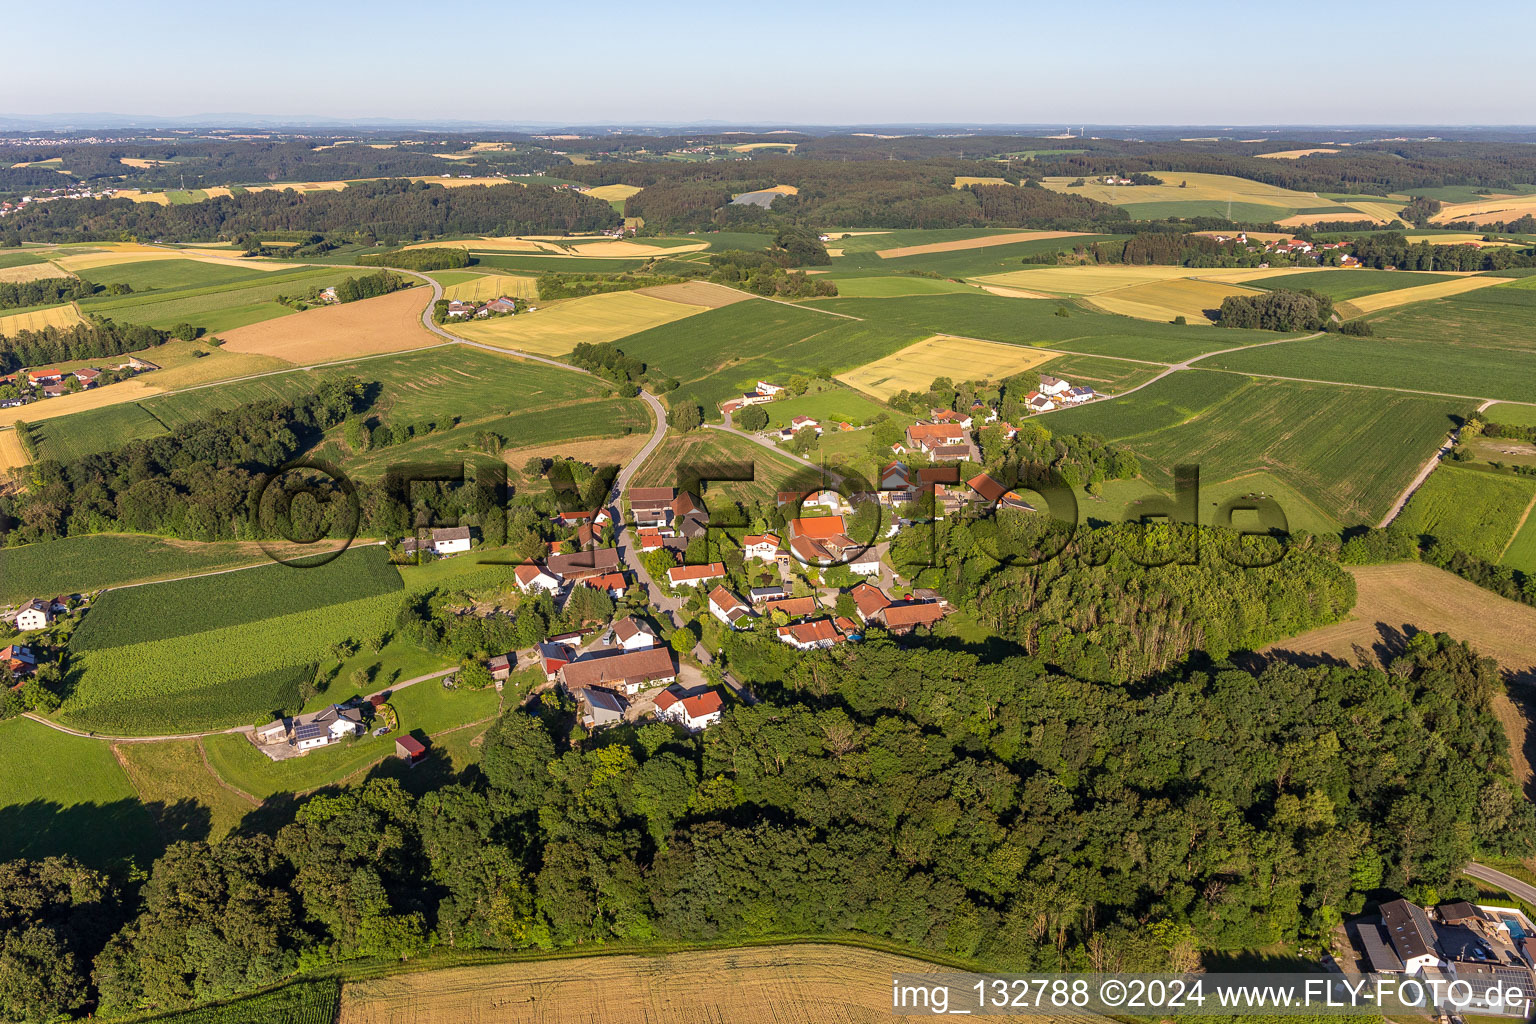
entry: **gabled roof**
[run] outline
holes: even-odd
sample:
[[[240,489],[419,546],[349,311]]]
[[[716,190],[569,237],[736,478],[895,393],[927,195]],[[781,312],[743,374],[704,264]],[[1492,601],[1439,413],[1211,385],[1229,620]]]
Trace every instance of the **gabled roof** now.
[[[608,654],[592,655],[564,665],[560,670],[563,680],[568,688],[584,688],[600,684],[653,680],[675,676],[676,672],[670,649],[661,645],[638,650]]]
[[[584,696],[587,703],[594,708],[601,708],[621,715],[625,709],[625,703],[618,695],[600,688],[588,688]]]
[[[653,629],[645,621],[629,617],[616,621],[612,628],[614,635],[622,642],[627,641],[640,634],[656,635]]]
[[[860,613],[867,619],[891,604],[889,597],[878,586],[865,582],[860,582],[850,592]]]
[[[708,595],[709,604],[728,614],[733,611],[748,612],[748,606],[736,595],[722,585],[717,585]]]
[[[840,515],[798,518],[791,521],[790,526],[791,533],[796,536],[814,539],[824,539],[845,534],[844,518]]]
[[[636,487],[629,490],[628,495],[631,505],[640,504],[666,504],[671,502],[676,495],[675,489],[667,487]]]
[[[689,718],[696,719],[720,711],[723,705],[719,693],[713,690],[708,690],[703,693],[687,697],[681,699],[680,704]]]
[[[888,628],[901,628],[921,625],[930,626],[945,618],[945,611],[937,601],[911,604],[895,604],[884,609],[880,614]]]
[[[574,574],[586,574],[590,575],[614,572],[620,568],[620,562],[617,550],[612,548],[599,548],[566,554],[552,555],[547,559],[548,569],[562,577]]]
[[[471,538],[470,528],[466,526],[458,527],[433,529],[432,538],[434,543],[459,540],[467,540]]]
[[[710,563],[706,565],[691,565],[674,567],[668,570],[669,579],[673,582],[688,580],[702,580],[715,578],[726,575],[723,563]]]
[[[770,533],[758,535],[746,535],[743,539],[743,548],[766,544],[774,547],[778,547],[780,543],[780,538],[774,534]]]
[[[541,566],[536,563],[526,562],[518,565],[514,571],[514,575],[519,584],[525,586],[530,585],[541,577],[551,579],[555,578]]]
[[[823,618],[811,621],[796,623],[779,627],[777,632],[780,637],[789,636],[801,644],[811,644],[821,642],[843,642],[843,637],[835,628],[831,619]]]
[[[621,590],[627,588],[627,580],[624,572],[615,572],[593,577],[589,577],[581,581],[583,585],[601,590]]]
[[[811,596],[797,598],[786,598],[767,602],[766,611],[780,611],[792,618],[813,614],[817,609],[817,603],[815,598]]]

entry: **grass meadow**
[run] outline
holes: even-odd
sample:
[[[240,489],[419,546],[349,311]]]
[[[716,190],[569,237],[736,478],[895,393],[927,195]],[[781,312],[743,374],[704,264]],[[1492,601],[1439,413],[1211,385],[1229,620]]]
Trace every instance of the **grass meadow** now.
[[[1416,533],[1437,537],[1464,551],[1491,562],[1499,562],[1536,496],[1536,478],[1504,474],[1446,463],[1439,466],[1415,492],[1397,522]]]

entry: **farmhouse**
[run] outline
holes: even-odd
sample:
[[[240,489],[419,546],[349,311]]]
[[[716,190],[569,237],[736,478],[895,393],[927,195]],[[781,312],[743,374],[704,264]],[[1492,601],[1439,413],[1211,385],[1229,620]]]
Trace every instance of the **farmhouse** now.
[[[613,639],[626,651],[642,650],[656,645],[658,638],[650,625],[642,620],[631,617],[618,620],[613,625],[611,631]]]
[[[1015,491],[1006,488],[997,480],[984,472],[970,479],[967,484],[977,499],[995,507],[1019,511],[1035,511],[1034,507]]]
[[[892,634],[901,635],[912,633],[919,626],[930,628],[945,617],[947,610],[941,602],[932,601],[928,602],[907,602],[892,604],[870,616],[873,621],[883,626]]]
[[[771,613],[781,613],[791,619],[798,618],[814,614],[818,609],[816,598],[812,596],[797,598],[787,598],[765,602],[764,611]]]
[[[873,617],[891,605],[891,601],[879,587],[871,583],[860,582],[850,592],[861,620],[867,624]]]
[[[782,386],[776,385],[759,379],[755,386],[755,391],[771,396],[777,396],[786,389]]]
[[[708,513],[700,501],[689,492],[679,492],[671,503],[673,527],[686,539],[694,539],[707,533]]]
[[[610,691],[598,688],[583,690],[580,697],[585,709],[582,718],[582,725],[590,730],[622,721],[627,706],[622,698]]]
[[[778,432],[777,436],[784,441],[792,440],[797,433],[803,430],[813,430],[818,437],[823,433],[823,429],[817,420],[807,416],[801,415],[795,417]]]
[[[432,530],[429,539],[422,541],[415,537],[408,537],[401,542],[400,549],[403,555],[412,556],[421,551],[428,551],[439,558],[469,551],[471,546],[471,528],[467,526],[462,527],[438,528]]]
[[[570,693],[596,686],[606,686],[632,694],[647,685],[674,682],[677,673],[671,650],[660,645],[633,651],[603,652],[592,653],[564,665],[558,671],[558,678]]]
[[[1529,992],[1535,978],[1536,944],[1530,937],[1534,925],[1520,909],[1458,901],[1427,909],[1400,899],[1379,906],[1380,924],[1373,917],[1349,922],[1345,928],[1358,959],[1368,962],[1371,969],[1381,973],[1414,975],[1460,985],[1475,1006],[1491,1006],[1490,993],[1497,985],[1506,990],[1513,985]]]
[[[1040,380],[1040,393],[1051,397],[1065,395],[1071,388],[1070,383],[1050,375],[1041,375]]]
[[[737,407],[765,404],[773,400],[771,395],[756,391],[744,393],[737,401]]]
[[[668,580],[674,586],[696,586],[703,583],[722,578],[726,575],[723,563],[716,562],[705,565],[677,566],[668,570]]]
[[[723,704],[718,691],[711,689],[690,696],[674,687],[670,687],[657,696],[654,702],[658,718],[678,722],[695,733],[720,720]]]
[[[824,618],[811,621],[796,623],[778,627],[776,633],[781,641],[800,650],[812,650],[829,648],[845,641],[844,637],[835,627],[831,619]]]
[[[44,599],[32,599],[22,606],[16,616],[15,623],[17,629],[23,631],[31,631],[45,628],[54,622],[54,602]]]
[[[930,421],[935,424],[952,424],[960,426],[963,430],[970,430],[973,425],[973,417],[948,409],[930,409]]]
[[[515,314],[516,310],[516,305],[513,299],[503,296],[491,301],[484,306],[482,312],[487,312],[492,315]]]
[[[579,581],[594,577],[609,575],[620,571],[620,562],[617,550],[612,548],[597,548],[566,554],[551,555],[545,560],[548,572],[563,581]]]
[[[29,646],[24,645],[12,644],[0,650],[0,665],[7,667],[16,678],[29,675],[36,670],[36,656]]]
[[[672,520],[672,504],[677,492],[672,488],[644,487],[630,489],[628,497],[634,522],[640,526],[669,526]]]
[[[317,713],[294,717],[290,743],[301,753],[322,747],[349,737],[360,735],[364,730],[364,713],[360,707],[333,704]]]
[[[724,586],[716,586],[709,594],[708,602],[711,614],[724,624],[733,629],[746,628],[753,615],[748,605]]]
[[[743,550],[746,558],[767,562],[773,561],[780,545],[779,537],[771,533],[757,535],[748,535],[743,538]]]
[[[1055,403],[1049,398],[1039,392],[1031,392],[1026,399],[1026,407],[1032,412],[1042,412],[1055,407]]]
[[[581,585],[605,591],[612,597],[617,599],[622,597],[628,585],[626,572],[619,571],[582,579],[578,581]]]
[[[528,562],[518,565],[514,571],[514,575],[518,587],[523,593],[530,594],[540,590],[552,594],[558,592],[561,586],[560,579],[535,562]]]
[[[957,424],[939,424],[917,423],[907,428],[905,435],[906,439],[905,448],[910,451],[929,451],[935,447],[967,443],[969,439],[965,428]]]
[[[470,316],[477,310],[473,303],[467,303],[457,300],[451,300],[448,304],[446,316],[449,318],[462,318]]]

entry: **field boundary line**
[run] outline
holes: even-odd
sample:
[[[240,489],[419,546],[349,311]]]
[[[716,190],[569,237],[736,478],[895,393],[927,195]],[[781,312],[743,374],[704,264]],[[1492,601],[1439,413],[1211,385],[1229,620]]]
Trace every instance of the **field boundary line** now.
[[[259,808],[264,802],[227,781],[212,765],[208,757],[202,736],[192,741],[197,747],[203,765],[216,784],[245,800],[254,808]]]
[[[100,588],[99,594],[110,591],[131,589],[153,585],[221,575],[248,570],[276,563],[272,558],[268,557],[266,559],[249,564],[222,569],[195,573],[189,575],[153,580],[148,580]],[[348,544],[348,550],[352,547],[387,546],[385,541],[367,541],[360,544]]]
[[[1532,498],[1500,552],[1498,560],[1500,563],[1527,523],[1533,509],[1536,509],[1536,494],[1533,494]]]

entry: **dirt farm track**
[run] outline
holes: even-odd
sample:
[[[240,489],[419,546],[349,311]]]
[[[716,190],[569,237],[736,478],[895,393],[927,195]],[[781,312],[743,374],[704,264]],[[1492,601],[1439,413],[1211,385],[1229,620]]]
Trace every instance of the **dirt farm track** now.
[[[450,969],[354,983],[345,987],[339,1024],[749,1024],[854,1024],[901,1019],[890,1012],[892,974],[896,972],[942,973],[945,969],[910,958],[845,946],[807,944],[755,947],[646,956],[620,955]]]

